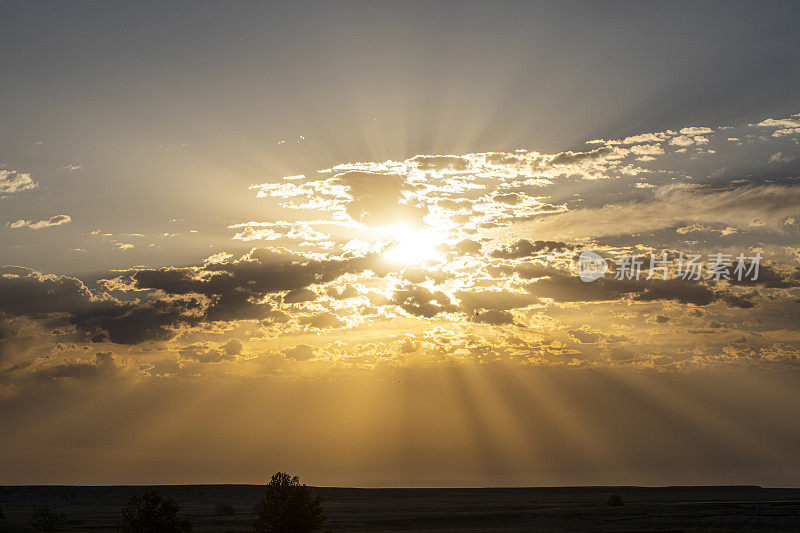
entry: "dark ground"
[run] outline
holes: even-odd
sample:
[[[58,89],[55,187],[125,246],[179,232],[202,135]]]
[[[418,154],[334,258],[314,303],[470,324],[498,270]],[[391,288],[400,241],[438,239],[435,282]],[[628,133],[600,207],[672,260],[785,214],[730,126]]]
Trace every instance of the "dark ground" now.
[[[409,489],[370,489],[320,488],[328,518],[325,530],[330,531],[448,531],[471,532],[538,531],[794,531],[800,530],[800,489],[765,489],[757,487],[677,487],[655,488],[620,487],[573,487],[567,488]],[[115,487],[0,486],[0,505],[8,519],[0,522],[0,531],[25,531],[16,527],[27,524],[34,506],[47,506],[68,516],[73,531],[112,531],[129,496],[153,488],[176,498],[194,522],[196,531],[248,531],[253,517],[252,508],[263,492],[264,487],[248,485],[196,485],[190,486],[138,487],[125,486]],[[217,503],[231,504],[237,512],[233,517],[214,517],[214,510]],[[605,504],[613,493],[620,495],[625,505],[612,507]]]

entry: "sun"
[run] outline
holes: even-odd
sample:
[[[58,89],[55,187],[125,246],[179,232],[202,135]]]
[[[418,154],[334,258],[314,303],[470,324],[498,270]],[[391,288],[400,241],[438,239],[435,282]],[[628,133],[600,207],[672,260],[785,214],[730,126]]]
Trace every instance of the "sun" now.
[[[444,241],[444,236],[439,232],[431,228],[421,229],[403,225],[404,226],[393,226],[386,228],[389,245],[383,250],[383,257],[391,262],[409,265],[422,264],[429,261],[441,259],[442,254],[439,248]]]

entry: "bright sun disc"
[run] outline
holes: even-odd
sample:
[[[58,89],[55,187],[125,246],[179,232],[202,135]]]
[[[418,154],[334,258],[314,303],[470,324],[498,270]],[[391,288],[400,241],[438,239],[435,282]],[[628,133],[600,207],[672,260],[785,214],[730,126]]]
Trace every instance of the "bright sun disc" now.
[[[388,229],[391,243],[382,255],[388,260],[395,263],[410,264],[419,264],[439,257],[440,253],[437,247],[442,244],[443,238],[438,232],[428,229],[422,230],[406,226],[395,226]]]

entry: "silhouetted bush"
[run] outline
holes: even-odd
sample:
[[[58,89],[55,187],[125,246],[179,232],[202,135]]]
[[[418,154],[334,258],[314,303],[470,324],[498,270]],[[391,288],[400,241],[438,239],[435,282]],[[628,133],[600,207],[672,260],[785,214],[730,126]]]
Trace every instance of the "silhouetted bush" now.
[[[228,516],[235,516],[235,510],[233,506],[229,504],[223,503],[218,503],[215,507],[215,516],[221,517]]]
[[[123,519],[120,525],[120,531],[127,533],[179,533],[190,532],[194,529],[190,520],[180,514],[181,508],[175,499],[168,497],[163,497],[156,491],[150,491],[138,496],[132,496],[122,511]]]
[[[622,506],[624,503],[621,497],[621,496],[615,494],[610,496],[606,504],[609,506]]]
[[[37,531],[46,532],[57,531],[66,528],[67,524],[67,516],[63,513],[54,511],[47,507],[36,507],[31,514],[31,526]]]
[[[255,508],[258,519],[254,522],[254,530],[258,532],[283,533],[303,533],[319,531],[325,519],[320,496],[314,496],[310,488],[300,482],[299,477],[279,472],[272,476],[271,480],[266,489],[264,496]]]

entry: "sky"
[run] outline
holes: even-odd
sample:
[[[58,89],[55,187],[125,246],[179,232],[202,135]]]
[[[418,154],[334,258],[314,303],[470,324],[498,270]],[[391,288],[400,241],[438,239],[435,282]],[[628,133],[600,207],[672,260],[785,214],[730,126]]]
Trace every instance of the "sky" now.
[[[103,3],[4,2],[0,7],[0,375],[0,484],[262,483],[275,470],[297,473],[309,484],[333,486],[477,486],[735,484],[798,486],[800,429],[795,420],[800,394],[800,35],[796,30],[800,9],[795,2],[605,2],[471,2]],[[586,256],[606,264],[596,280],[581,278]]]

